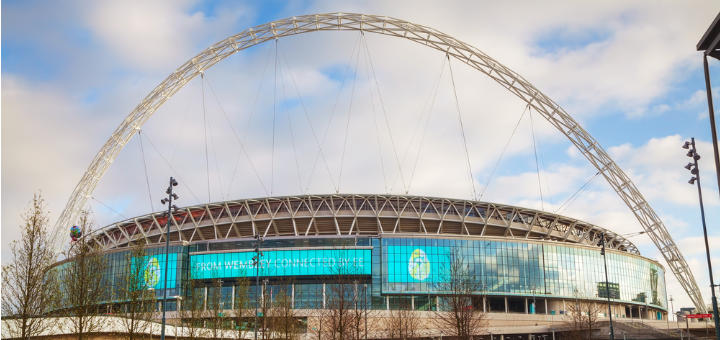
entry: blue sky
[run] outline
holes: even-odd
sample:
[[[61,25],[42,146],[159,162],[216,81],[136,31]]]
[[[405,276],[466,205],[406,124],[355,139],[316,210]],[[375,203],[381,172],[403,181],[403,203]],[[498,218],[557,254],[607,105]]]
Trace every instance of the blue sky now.
[[[558,1],[503,4],[457,1],[438,7],[434,2],[251,2],[186,0],[169,2],[2,1],[2,258],[7,258],[7,243],[15,237],[20,213],[36,190],[44,192],[53,221],[96,151],[135,105],[174,69],[209,45],[254,25],[295,15],[338,11],[388,15],[436,28],[476,47],[522,75],[573,115],[606,149],[628,173],[655,208],[686,255],[702,287],[706,287],[704,254],[698,251],[699,221],[694,188],[686,184],[682,140],[693,136],[700,142],[701,166],[710,227],[720,224],[720,201],[713,171],[701,57],[693,48],[719,8],[709,0],[686,3],[659,1],[575,3]],[[158,198],[165,178],[172,173],[165,164],[164,157],[183,175],[185,204],[265,195],[249,165],[258,167],[263,183],[275,182],[275,194],[335,191],[325,173],[335,178],[341,170],[345,191],[400,191],[398,182],[381,184],[383,178],[398,178],[388,136],[375,126],[380,106],[368,61],[376,63],[377,79],[400,155],[409,161],[401,165],[408,176],[415,157],[419,168],[410,193],[471,198],[465,158],[458,135],[449,73],[442,54],[391,38],[365,37],[371,56],[354,52],[359,35],[330,32],[282,39],[278,43],[278,84],[275,88],[274,44],[270,43],[248,49],[216,65],[205,77],[216,93],[206,92],[207,125],[212,129],[207,168],[201,135],[201,82],[192,82],[168,101],[143,128],[143,151],[136,137],[123,150],[89,202],[99,226],[152,211],[143,170],[143,160],[148,164],[150,192]],[[532,127],[536,132],[544,197],[540,203],[528,116],[522,121],[482,199],[554,211],[595,172],[559,133],[535,115]],[[467,122],[474,183],[480,192],[523,109],[522,103],[470,68],[453,62],[461,111]],[[637,222],[601,178],[596,178],[563,213],[624,233],[640,230]],[[322,134],[326,126],[332,127],[325,141],[329,159],[313,167],[317,151],[311,132]],[[254,150],[249,161],[239,154],[238,146],[224,115]],[[271,149],[273,97],[278,96],[277,149]],[[690,304],[669,272],[666,276],[670,293],[683,305]],[[349,159],[341,162],[344,128],[349,116],[351,120]],[[647,257],[660,257],[649,239],[633,238]],[[715,249],[716,268],[720,268],[720,228],[711,230]],[[437,81],[437,102],[426,116],[421,115]],[[720,86],[720,68],[715,60],[711,64],[714,86]],[[208,169],[215,174],[210,189],[205,183]],[[427,131],[427,140],[412,139]],[[378,153],[374,138],[385,150]],[[290,131],[301,141],[294,144]],[[352,79],[357,71],[354,94]]]

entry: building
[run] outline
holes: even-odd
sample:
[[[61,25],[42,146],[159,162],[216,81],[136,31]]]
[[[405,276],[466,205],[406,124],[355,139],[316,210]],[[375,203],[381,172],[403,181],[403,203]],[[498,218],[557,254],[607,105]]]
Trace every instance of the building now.
[[[349,285],[363,307],[383,313],[402,307],[429,313],[442,308],[443,284],[449,280],[448,268],[453,258],[460,258],[477,284],[472,308],[491,314],[490,326],[502,324],[503,319],[530,320],[534,325],[561,322],[573,303],[595,301],[602,305],[598,317],[607,318],[607,298],[603,260],[598,243],[602,232],[606,235],[608,277],[613,317],[619,319],[667,320],[667,305],[664,268],[658,262],[641,256],[632,243],[616,233],[578,220],[546,212],[499,204],[453,199],[390,195],[339,195],[277,197],[221,202],[184,208],[174,214],[170,234],[167,310],[171,319],[176,318],[190,287],[204,299],[219,293],[224,307],[232,309],[236,286],[242,279],[249,283],[250,301],[264,301],[282,292],[290,298],[302,323],[313,325],[314,311],[330,308],[333,293],[339,285]],[[103,249],[109,265],[105,277],[112,290],[103,305],[108,312],[119,310],[117,296],[128,260],[129,245],[135,242],[147,243],[145,284],[154,290],[159,300],[163,295],[164,253],[166,214],[159,212],[115,223],[87,235]],[[260,268],[253,265],[258,234],[262,238]]]

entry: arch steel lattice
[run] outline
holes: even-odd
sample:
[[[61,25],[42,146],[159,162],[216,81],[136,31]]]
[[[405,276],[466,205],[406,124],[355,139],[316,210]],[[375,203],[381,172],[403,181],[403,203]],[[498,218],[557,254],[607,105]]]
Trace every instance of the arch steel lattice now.
[[[54,235],[60,235],[68,225],[75,221],[100,180],[122,148],[128,143],[134,134],[161,105],[192,79],[223,59],[246,48],[277,38],[316,31],[363,31],[408,39],[443,52],[483,73],[527,103],[570,140],[602,175],[631,210],[661,253],[698,310],[705,311],[706,307],[692,273],[678,248],[660,219],[630,179],[591,135],[557,104],[522,77],[476,48],[432,28],[385,16],[344,13],[332,13],[292,17],[253,27],[214,44],[182,65],[149,93],[125,119],[102,147],[73,191],[54,228]],[[55,237],[55,249],[61,249],[62,237]]]

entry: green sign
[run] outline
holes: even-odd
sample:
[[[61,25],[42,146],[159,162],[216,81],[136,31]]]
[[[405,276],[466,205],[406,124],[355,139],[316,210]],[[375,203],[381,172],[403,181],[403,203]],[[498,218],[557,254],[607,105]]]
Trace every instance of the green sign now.
[[[371,249],[302,249],[300,250],[271,250],[263,251],[257,269],[253,260],[256,254],[255,252],[243,252],[200,254],[190,255],[191,279],[204,279],[238,277],[254,277],[257,271],[259,276],[304,276],[327,275],[371,275]]]

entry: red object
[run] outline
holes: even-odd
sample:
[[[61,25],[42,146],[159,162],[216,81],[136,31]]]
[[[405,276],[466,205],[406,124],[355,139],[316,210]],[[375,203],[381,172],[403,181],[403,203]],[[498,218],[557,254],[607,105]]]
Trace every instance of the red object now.
[[[686,315],[686,318],[692,319],[703,318],[711,318],[712,316],[712,314],[688,314],[690,315]]]

